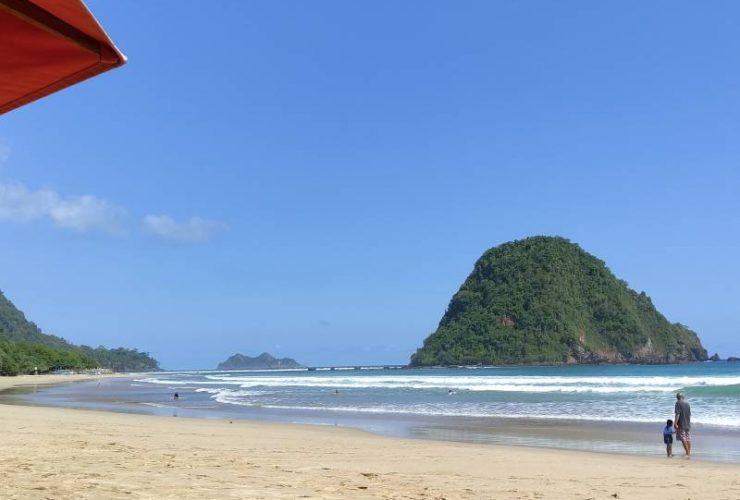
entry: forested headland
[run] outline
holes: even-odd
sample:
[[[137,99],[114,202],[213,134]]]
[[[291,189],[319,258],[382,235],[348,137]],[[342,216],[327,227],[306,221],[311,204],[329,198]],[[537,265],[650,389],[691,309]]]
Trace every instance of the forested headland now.
[[[11,375],[37,373],[45,373],[56,370],[84,370],[102,368],[119,372],[132,371],[152,371],[159,370],[159,363],[147,353],[121,347],[113,349],[101,347],[77,346],[60,337],[46,334],[35,324],[27,319],[23,313],[0,291],[0,375]]]

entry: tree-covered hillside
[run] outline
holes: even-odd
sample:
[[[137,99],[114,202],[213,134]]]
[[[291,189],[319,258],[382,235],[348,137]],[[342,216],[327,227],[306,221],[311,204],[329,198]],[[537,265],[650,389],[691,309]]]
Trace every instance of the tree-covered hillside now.
[[[489,250],[477,261],[472,272],[452,299],[436,331],[427,338],[410,360],[413,366],[448,365],[630,362],[637,363],[664,363],[705,360],[707,354],[696,334],[683,325],[668,322],[655,308],[648,295],[634,291],[611,273],[604,263],[564,238],[538,236],[504,244]]]
[[[117,371],[151,371],[159,369],[158,362],[145,353],[126,348],[108,349],[103,347],[93,348],[86,346],[76,346],[59,337],[45,334],[33,323],[27,320],[24,314],[19,310],[0,291],[0,375],[14,375],[24,373],[33,373],[37,368],[40,373],[58,369],[72,369],[76,370],[100,368],[107,368]]]

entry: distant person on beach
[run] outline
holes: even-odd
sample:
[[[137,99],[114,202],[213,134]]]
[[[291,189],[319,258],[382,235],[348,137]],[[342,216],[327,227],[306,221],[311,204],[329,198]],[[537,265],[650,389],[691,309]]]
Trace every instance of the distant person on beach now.
[[[684,395],[681,391],[676,394],[677,401],[675,405],[675,412],[674,427],[676,431],[676,438],[681,441],[684,449],[686,458],[690,460],[691,452],[691,437],[690,433],[691,427],[691,411],[689,403],[685,399]]]
[[[673,456],[672,449],[674,428],[673,430],[673,421],[670,419],[668,419],[665,426],[663,430],[663,435],[664,443],[666,446],[666,453],[669,458]]]
[[[179,400],[179,393],[177,392],[175,392],[173,398],[175,400]]]

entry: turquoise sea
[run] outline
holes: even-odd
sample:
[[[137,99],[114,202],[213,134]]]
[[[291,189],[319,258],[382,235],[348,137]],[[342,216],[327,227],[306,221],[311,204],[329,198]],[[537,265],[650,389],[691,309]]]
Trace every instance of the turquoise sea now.
[[[660,430],[672,416],[676,390],[684,391],[691,405],[696,457],[740,463],[740,363],[721,362],[656,366],[627,365],[611,366],[510,367],[433,369],[409,369],[366,367],[278,371],[192,371],[152,373],[131,379],[113,379],[41,389],[19,397],[33,403],[138,412],[184,417],[237,418],[352,426],[379,433],[425,438],[557,447],[609,452],[661,455],[663,451]]]

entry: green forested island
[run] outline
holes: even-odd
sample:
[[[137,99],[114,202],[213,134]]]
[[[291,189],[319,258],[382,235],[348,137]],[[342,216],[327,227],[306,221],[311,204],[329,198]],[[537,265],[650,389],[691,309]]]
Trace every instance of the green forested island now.
[[[45,334],[19,310],[0,291],[0,375],[14,375],[33,372],[37,369],[40,374],[54,370],[67,369],[80,370],[84,369],[107,368],[116,371],[153,371],[159,369],[158,362],[146,353],[124,348],[108,349],[101,347],[76,346],[59,337]]]
[[[537,236],[500,245],[485,252],[476,263],[472,272],[453,297],[437,329],[411,357],[411,366],[591,363],[668,363],[707,360],[707,354],[696,333],[679,323],[671,323],[656,309],[648,295],[631,290],[625,282],[614,276],[604,263],[565,238]]]

